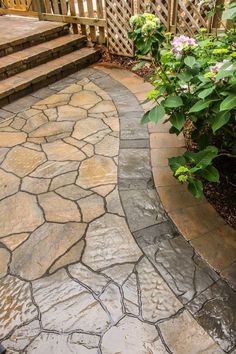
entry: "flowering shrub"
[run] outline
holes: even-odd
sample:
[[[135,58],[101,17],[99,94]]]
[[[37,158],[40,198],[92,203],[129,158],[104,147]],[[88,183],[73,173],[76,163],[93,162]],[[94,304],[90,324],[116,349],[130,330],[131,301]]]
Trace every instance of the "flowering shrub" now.
[[[155,100],[157,104],[143,116],[142,123],[157,122],[162,119],[171,123],[170,133],[180,134],[186,126],[190,128],[190,133],[194,147],[194,151],[188,151],[182,156],[169,159],[169,164],[175,177],[181,182],[187,182],[189,190],[198,198],[203,195],[203,179],[212,182],[219,182],[219,173],[213,164],[215,159],[219,156],[226,155],[235,158],[236,150],[236,131],[235,127],[236,113],[236,53],[235,48],[236,36],[235,27],[220,35],[207,34],[205,28],[194,39],[183,35],[171,39],[171,34],[165,34],[167,40],[163,42],[162,28],[159,24],[148,32],[142,30],[145,23],[143,17],[147,18],[147,14],[144,16],[138,16],[131,20],[131,24],[136,24],[130,38],[135,39],[135,44],[138,48],[138,56],[151,54],[155,73],[152,78],[152,82],[155,88],[148,96],[148,100]],[[236,6],[232,6],[226,11],[230,11],[228,18],[235,19]],[[153,44],[155,48],[154,55],[152,48]],[[158,47],[158,54],[155,52]],[[155,23],[154,18],[151,23]]]

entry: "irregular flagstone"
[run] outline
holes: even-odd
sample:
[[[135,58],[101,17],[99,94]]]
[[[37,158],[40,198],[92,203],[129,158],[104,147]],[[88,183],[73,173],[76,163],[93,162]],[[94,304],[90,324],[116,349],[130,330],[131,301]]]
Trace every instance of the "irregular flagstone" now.
[[[103,290],[109,281],[106,277],[100,274],[96,273],[92,271],[87,267],[81,263],[78,263],[73,265],[69,266],[68,270],[72,277],[76,279],[88,287],[94,292],[99,295]]]
[[[79,176],[76,182],[76,184],[83,188],[89,188],[98,186],[104,184],[113,184],[117,182],[117,168],[114,162],[110,158],[101,156],[94,156],[91,158],[86,160],[81,163]]]
[[[101,141],[105,136],[110,133],[110,129],[107,128],[107,129],[99,131],[85,138],[84,137],[84,141],[85,141],[91,144],[95,145]]]
[[[58,112],[57,114],[57,109],[55,108],[48,108],[50,109],[45,109],[44,112],[44,114],[48,117],[49,121],[55,121],[57,120]]]
[[[73,128],[74,124],[74,122],[70,122],[66,121],[64,122],[48,122],[42,125],[38,128],[30,133],[29,132],[29,137],[48,137],[60,134],[67,132],[71,132]]]
[[[70,105],[77,107],[82,107],[80,108],[88,109],[92,107],[97,103],[101,101],[101,99],[95,92],[87,91],[83,90],[83,91],[73,94],[70,101]]]
[[[97,349],[91,348],[86,348],[85,346],[75,343],[68,339],[68,335],[63,334],[47,333],[43,333],[33,341],[27,348],[25,352],[27,354],[40,354],[44,353],[57,354],[94,354],[98,354]]]
[[[133,271],[134,267],[134,264],[132,263],[125,263],[127,264],[116,265],[112,267],[102,270],[102,273],[106,275],[112,279],[114,281],[120,285],[124,284],[123,283]]]
[[[8,148],[0,148],[0,163],[3,161],[6,155],[9,150]]]
[[[41,146],[36,144],[32,142],[27,142],[23,144],[22,145],[22,146],[28,148],[38,151],[42,151]]]
[[[44,222],[43,214],[40,208],[37,203],[36,197],[23,192],[19,192],[14,195],[0,201],[0,221],[1,219],[0,228],[0,237],[1,237],[17,233],[28,232],[35,230],[39,226]]]
[[[92,194],[92,192],[87,190],[85,190],[74,184],[72,184],[56,189],[56,193],[60,195],[65,198],[70,199],[75,201],[88,196]]]
[[[52,178],[59,175],[63,174],[67,172],[77,171],[80,164],[79,162],[75,161],[56,161],[58,162],[52,161],[47,161],[36,169],[31,175],[33,177]]]
[[[28,119],[37,114],[41,112],[41,110],[39,109],[29,108],[31,109],[28,109],[24,111],[19,112],[18,115],[19,116],[27,120]]]
[[[21,132],[0,132],[0,148],[3,147],[12,147],[16,145],[18,145],[26,141],[27,136],[25,133]]]
[[[58,121],[77,121],[81,119],[83,119],[87,117],[87,111],[84,109],[78,107],[74,107],[67,105],[63,106],[60,106],[58,109]]]
[[[100,112],[104,113],[108,112],[115,111],[115,107],[112,101],[108,100],[109,101],[102,100],[104,101],[100,102],[94,107],[89,110],[89,113],[102,113]]]
[[[85,222],[89,222],[105,213],[104,202],[103,198],[95,194],[91,195],[79,200],[78,203],[79,206],[82,214],[83,220]]]
[[[108,195],[110,192],[114,190],[115,186],[116,185],[103,185],[101,186],[96,187],[91,189],[98,194],[99,194],[104,197]]]
[[[22,191],[26,191],[33,194],[38,194],[47,192],[50,184],[51,179],[46,179],[30,177],[26,177],[22,179],[21,189]]]
[[[155,327],[149,324],[142,322],[135,318],[126,317],[117,324],[107,331],[103,337],[101,345],[102,351],[103,354],[144,354],[149,353],[162,354],[166,354],[167,352],[161,341],[157,331]]]
[[[50,276],[33,282],[33,292],[35,300],[39,307],[42,314],[42,325],[44,329],[62,331],[79,331],[99,333],[108,328],[109,324],[109,320],[108,316],[99,303],[84,287],[71,279],[68,276],[64,270],[60,270]]]
[[[33,339],[37,337],[41,331],[40,324],[38,320],[35,320],[15,330],[11,336],[6,340],[2,342],[2,344],[6,349],[7,347],[7,351],[11,350],[15,351],[16,350],[20,350],[18,351],[24,350],[26,346],[27,346],[31,343]]]
[[[121,204],[119,195],[118,190],[118,188],[114,189],[106,198],[107,209],[108,211],[109,212],[117,214],[121,216],[124,216],[124,213],[123,208]]]
[[[49,273],[52,273],[58,269],[63,267],[67,265],[72,263],[77,262],[80,260],[85,244],[85,241],[83,240],[80,241],[70,249],[56,261],[50,269]]]
[[[34,107],[40,109],[44,109],[45,106],[48,106],[45,108],[52,108],[64,105],[68,102],[71,96],[70,94],[55,94],[50,96],[45,99],[42,100]]]
[[[35,279],[43,275],[45,272],[53,262],[75,243],[81,239],[84,233],[86,226],[85,224],[71,222],[66,224],[46,223],[32,233],[29,239],[20,246],[13,252],[12,261],[10,267],[12,273],[20,275],[23,278],[30,280]],[[36,253],[31,251],[37,249]]]
[[[146,258],[143,258],[138,264],[136,268],[138,275],[138,279],[140,286],[141,297],[142,307],[142,316],[144,319],[154,323],[161,319],[167,318],[177,313],[183,306],[177,298],[172,292],[151,264]]]
[[[36,307],[33,303],[31,299],[30,285],[27,283],[13,276],[8,276],[1,280],[0,281],[0,297],[1,301],[0,322],[0,339],[5,337],[15,326],[23,325],[24,323],[32,320],[38,316],[38,312]],[[1,300],[6,299],[3,301]]]
[[[72,137],[67,137],[63,139],[64,143],[65,141],[66,143],[76,147],[79,149],[82,149],[86,144],[86,142],[82,141],[80,141]]]
[[[120,127],[119,126],[119,119],[116,117],[107,117],[103,119],[104,123],[108,125],[112,131],[119,132]]]
[[[23,128],[22,129],[24,132],[29,133],[36,129],[42,125],[48,122],[48,119],[46,115],[42,112],[39,113],[35,115],[30,118],[28,118]]]
[[[26,120],[20,117],[16,116],[11,124],[11,127],[15,128],[13,129],[21,130],[26,123]]]
[[[70,160],[80,161],[86,158],[85,154],[77,148],[62,141],[58,140],[51,143],[43,144],[42,147],[47,156],[49,160],[61,161],[65,161]]]
[[[132,273],[124,284],[122,288],[123,288],[124,296],[124,302],[125,308],[127,313],[130,313],[138,316],[140,311],[139,310],[139,304],[138,289],[137,278],[135,273]]]
[[[177,317],[168,320],[159,324],[160,329],[165,342],[167,344],[171,351],[177,354],[186,354],[193,353],[199,354],[203,353],[212,354],[223,354],[223,352],[213,340],[203,329],[191,316],[187,311],[185,311]]]
[[[85,346],[89,349],[93,348],[97,348],[99,344],[100,338],[100,337],[96,335],[92,335],[84,333],[73,333],[69,338],[69,342],[77,344],[80,344]]]
[[[118,155],[119,143],[119,139],[112,136],[106,135],[103,140],[96,144],[95,149],[95,153],[98,154],[105,156],[109,156],[113,157]]]
[[[77,122],[75,125],[72,136],[73,137],[79,140],[81,140],[101,130],[103,130],[107,129],[107,127],[103,122],[101,119],[91,118],[86,118],[88,119],[83,119]]]
[[[45,153],[19,146],[17,146],[12,149],[7,155],[2,165],[2,167],[6,170],[15,174],[20,177],[23,177],[29,174],[45,161],[46,161]]]
[[[64,222],[75,221],[80,222],[81,218],[80,212],[77,206],[73,201],[69,200],[66,199],[58,195],[54,192],[49,192],[39,196],[38,198],[40,206],[44,209],[45,217],[47,221],[56,222]]]
[[[81,149],[88,157],[92,157],[94,154],[94,147],[93,145],[88,143],[89,144],[87,144]]]
[[[75,93],[81,91],[82,89],[81,85],[76,84],[72,84],[60,91],[60,93]]]
[[[122,304],[121,294],[119,289],[117,285],[113,284],[109,284],[106,288],[105,290],[100,297],[100,299],[102,303],[107,309],[110,314],[114,324],[115,324],[123,317]]]
[[[76,172],[67,172],[69,173],[64,173],[58,176],[54,177],[52,181],[50,186],[50,190],[52,190],[69,185],[74,183],[76,179],[78,173]]]
[[[16,193],[19,189],[20,183],[20,179],[12,174],[10,173],[8,173],[0,169],[0,199],[2,199],[6,197]]]
[[[10,259],[10,254],[8,250],[4,248],[0,248],[0,278],[5,276],[7,273],[8,266]]]
[[[107,213],[100,218],[90,223],[86,236],[86,248],[82,259],[85,264],[89,265],[92,269],[96,270],[113,265],[114,264],[128,262],[134,262],[138,260],[142,253],[136,244],[127,226],[125,219],[121,217]]]
[[[0,242],[4,244],[6,247],[12,251],[21,244],[28,238],[29,234],[30,233],[20,233],[22,234],[17,234],[8,236],[0,239]]]

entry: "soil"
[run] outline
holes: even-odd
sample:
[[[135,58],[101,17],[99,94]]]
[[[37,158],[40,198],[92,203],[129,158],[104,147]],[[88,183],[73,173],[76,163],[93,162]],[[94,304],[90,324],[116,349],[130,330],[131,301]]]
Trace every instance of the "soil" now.
[[[235,159],[229,158],[224,156],[217,159],[215,163],[215,167],[219,170],[220,176],[220,183],[212,183],[204,181],[204,193],[207,199],[227,223],[236,229],[236,168]],[[109,63],[117,67],[121,67],[132,71],[133,67],[140,61],[134,59],[111,54],[110,54],[106,48],[103,53],[102,62]],[[154,71],[150,66],[150,64],[146,64],[142,69],[135,71],[136,74],[147,80],[151,77]],[[188,149],[192,149],[193,146],[189,138],[189,128],[187,125],[185,133],[186,145]]]

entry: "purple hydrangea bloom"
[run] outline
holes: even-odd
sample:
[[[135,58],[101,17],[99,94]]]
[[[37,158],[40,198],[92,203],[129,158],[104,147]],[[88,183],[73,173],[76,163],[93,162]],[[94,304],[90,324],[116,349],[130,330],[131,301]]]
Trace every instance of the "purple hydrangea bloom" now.
[[[230,63],[229,60],[226,59],[222,61],[217,63],[214,66],[210,66],[210,72],[216,74],[214,73],[218,73],[218,72],[223,65],[227,63]],[[227,71],[232,70],[233,66],[231,65],[229,66],[225,69]]]
[[[196,40],[193,38],[192,38],[186,36],[182,35],[178,37],[176,37],[174,38],[172,44],[172,51],[173,53],[178,55],[181,54],[184,49],[189,47],[193,47],[193,48],[197,46],[198,45]]]

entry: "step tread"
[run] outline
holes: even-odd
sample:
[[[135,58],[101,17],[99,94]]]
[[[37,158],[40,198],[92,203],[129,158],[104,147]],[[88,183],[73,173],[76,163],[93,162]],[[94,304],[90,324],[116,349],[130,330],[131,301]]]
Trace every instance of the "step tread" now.
[[[30,24],[29,29],[22,30],[19,35],[13,36],[10,33],[9,36],[4,36],[4,34],[0,40],[0,49],[2,49],[22,43],[29,41],[35,37],[39,36],[46,35],[49,33],[56,32],[68,27],[68,24],[55,22],[43,21],[31,21]],[[6,25],[9,29],[10,22],[9,24],[9,16],[7,19]],[[14,27],[14,23],[13,21],[13,25]]]
[[[42,43],[36,45],[19,51],[0,58],[0,72],[3,72],[7,68],[11,66],[15,66],[19,65],[23,61],[32,59],[37,56],[49,53],[55,51],[64,46],[74,42],[86,40],[86,36],[79,35],[75,34],[70,34],[58,37],[49,41]]]
[[[21,90],[31,85],[31,84],[42,80],[48,76],[58,72],[65,66],[72,63],[72,64],[77,62],[84,58],[97,53],[99,50],[93,48],[85,47],[74,51],[61,57],[55,59],[31,69],[29,69],[11,77],[3,80],[0,83],[0,98],[4,98],[13,93]]]

